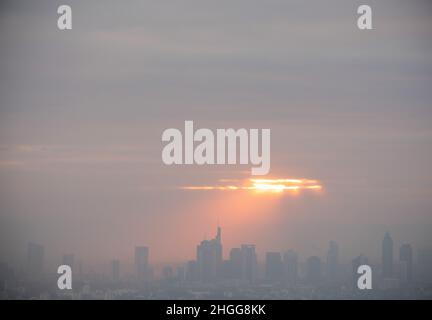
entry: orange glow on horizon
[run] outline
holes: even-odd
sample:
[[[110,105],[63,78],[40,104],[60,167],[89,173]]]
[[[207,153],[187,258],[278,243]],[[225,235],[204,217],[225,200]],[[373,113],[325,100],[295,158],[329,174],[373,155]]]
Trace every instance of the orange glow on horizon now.
[[[188,190],[199,190],[203,191],[208,190],[220,190],[224,191],[235,190],[248,190],[260,192],[281,193],[288,191],[296,192],[300,190],[321,190],[322,186],[317,180],[305,179],[249,179],[241,183],[241,180],[231,179],[220,179],[219,182],[240,182],[238,185],[234,184],[226,185],[223,184],[203,186],[183,186],[179,189]]]

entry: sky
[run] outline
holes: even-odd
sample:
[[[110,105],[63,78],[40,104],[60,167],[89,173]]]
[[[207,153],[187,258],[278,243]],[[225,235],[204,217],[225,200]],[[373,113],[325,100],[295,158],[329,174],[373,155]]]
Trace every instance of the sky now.
[[[44,245],[48,260],[57,262],[63,253],[73,253],[88,266],[99,266],[114,258],[132,262],[134,245],[150,246],[150,261],[155,263],[185,261],[193,258],[198,241],[213,237],[218,222],[222,228],[225,258],[230,248],[245,243],[256,244],[259,256],[268,251],[295,249],[303,256],[325,254],[330,240],[336,240],[346,261],[361,253],[379,260],[382,237],[386,231],[391,232],[397,249],[401,243],[411,242],[415,249],[432,245],[432,175],[431,81],[432,77],[432,5],[426,1],[366,1],[373,9],[373,30],[361,31],[357,28],[357,7],[365,1],[276,1],[238,0],[164,2],[160,1],[68,1],[72,9],[73,30],[57,30],[57,8],[64,1],[3,1],[0,9],[0,257],[22,265],[29,240]],[[271,168],[269,177],[318,179],[324,188],[320,193],[304,192],[298,195],[257,195],[239,191],[183,191],[179,186],[212,184],[219,179],[250,179],[250,166],[166,166],[162,161],[162,132],[168,128],[184,128],[184,120],[193,120],[196,128],[271,128]]]

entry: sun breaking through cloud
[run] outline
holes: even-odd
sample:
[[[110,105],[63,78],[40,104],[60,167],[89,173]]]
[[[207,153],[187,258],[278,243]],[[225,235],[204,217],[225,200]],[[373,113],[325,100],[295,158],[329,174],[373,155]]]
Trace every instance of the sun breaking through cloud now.
[[[318,180],[302,179],[249,179],[245,180],[231,179],[220,179],[218,184],[214,185],[188,186],[181,186],[180,189],[187,190],[199,190],[203,191],[208,190],[221,190],[225,191],[242,190],[250,190],[260,192],[282,193],[286,191],[296,192],[303,190],[314,190],[318,191],[323,189],[321,184]]]

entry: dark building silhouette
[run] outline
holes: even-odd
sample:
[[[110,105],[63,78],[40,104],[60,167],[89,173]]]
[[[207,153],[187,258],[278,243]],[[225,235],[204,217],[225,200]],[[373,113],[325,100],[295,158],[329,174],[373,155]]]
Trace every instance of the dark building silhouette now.
[[[387,232],[384,237],[382,244],[382,274],[383,278],[389,278],[393,277],[393,241],[388,232]]]
[[[144,246],[137,246],[139,247],[135,247],[135,261],[136,273],[138,281],[148,281],[149,279],[150,272],[149,265],[149,248]]]
[[[228,278],[241,279],[242,265],[242,255],[241,248],[232,248],[230,251],[230,255],[229,259],[228,268],[227,273],[228,271]]]
[[[111,263],[111,278],[114,282],[118,282],[120,279],[120,261],[116,259],[113,259]]]
[[[338,277],[339,249],[337,243],[334,241],[330,241],[329,246],[329,248],[326,257],[326,274],[329,281],[336,281]]]
[[[413,278],[413,257],[412,248],[410,244],[403,244],[400,248],[399,254],[400,258],[401,266],[401,282],[404,283],[408,283],[412,282]]]
[[[306,264],[306,279],[308,283],[314,284],[318,284],[321,280],[322,276],[321,259],[317,256],[312,256],[307,259]]]
[[[297,283],[298,279],[298,257],[297,253],[291,250],[285,252],[283,258],[283,262],[285,279],[287,284],[293,285]]]
[[[42,276],[43,272],[44,264],[44,247],[41,245],[33,243],[29,243],[28,245],[27,258],[27,273],[29,277],[33,278]]]
[[[199,277],[200,281],[206,282],[213,281],[221,277],[222,263],[222,254],[221,233],[221,229],[222,228],[218,227],[216,236],[214,239],[202,241],[197,247],[197,261]]]
[[[283,265],[282,261],[281,254],[280,252],[267,252],[266,255],[266,276],[267,280],[269,280],[273,282],[278,282],[283,280]]]
[[[255,245],[242,244],[241,249],[241,279],[242,281],[247,283],[251,283],[255,282],[256,278],[257,270],[257,259],[255,249]]]

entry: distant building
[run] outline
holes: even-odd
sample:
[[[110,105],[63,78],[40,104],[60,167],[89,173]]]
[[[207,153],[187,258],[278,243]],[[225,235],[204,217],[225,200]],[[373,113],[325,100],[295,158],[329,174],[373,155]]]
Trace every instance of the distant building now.
[[[283,276],[284,274],[283,269],[283,265],[282,261],[281,254],[280,252],[267,252],[266,255],[266,276],[267,280],[269,280],[273,282],[279,282],[283,280]]]
[[[242,253],[241,248],[232,248],[230,251],[230,255],[228,267],[228,277],[231,278],[237,279],[241,279],[242,267]]]
[[[285,279],[288,284],[293,285],[297,283],[298,279],[298,255],[294,251],[290,250],[284,254],[283,259],[283,263],[284,269]]]
[[[35,278],[42,276],[43,272],[44,262],[44,247],[41,245],[33,243],[29,243],[28,245],[27,258],[27,271],[28,275],[32,278],[37,277]]]
[[[256,278],[257,270],[257,259],[255,249],[255,245],[242,244],[241,247],[241,280],[247,283],[251,283],[255,282]]]
[[[322,276],[321,259],[317,256],[312,256],[307,259],[306,264],[306,281],[312,284],[318,284],[321,280]]]
[[[332,282],[336,281],[338,277],[339,249],[337,243],[334,241],[330,241],[329,246],[329,248],[326,257],[326,273],[328,280]]]
[[[144,246],[137,246],[139,247],[135,247],[135,264],[137,276],[138,281],[148,281],[150,272],[149,265],[149,248]]]
[[[120,279],[120,261],[116,259],[113,259],[111,263],[111,278],[114,282],[118,282]]]
[[[222,263],[222,254],[221,233],[221,229],[222,228],[218,227],[216,237],[210,240],[203,240],[197,247],[197,261],[199,277],[200,281],[206,282],[213,281],[221,277]]]
[[[383,278],[392,278],[393,276],[393,241],[388,232],[387,232],[384,237],[382,244],[382,274]]]
[[[402,265],[401,270],[401,282],[404,283],[411,283],[413,279],[413,257],[412,248],[410,244],[403,244],[400,248],[399,255],[400,261]]]

